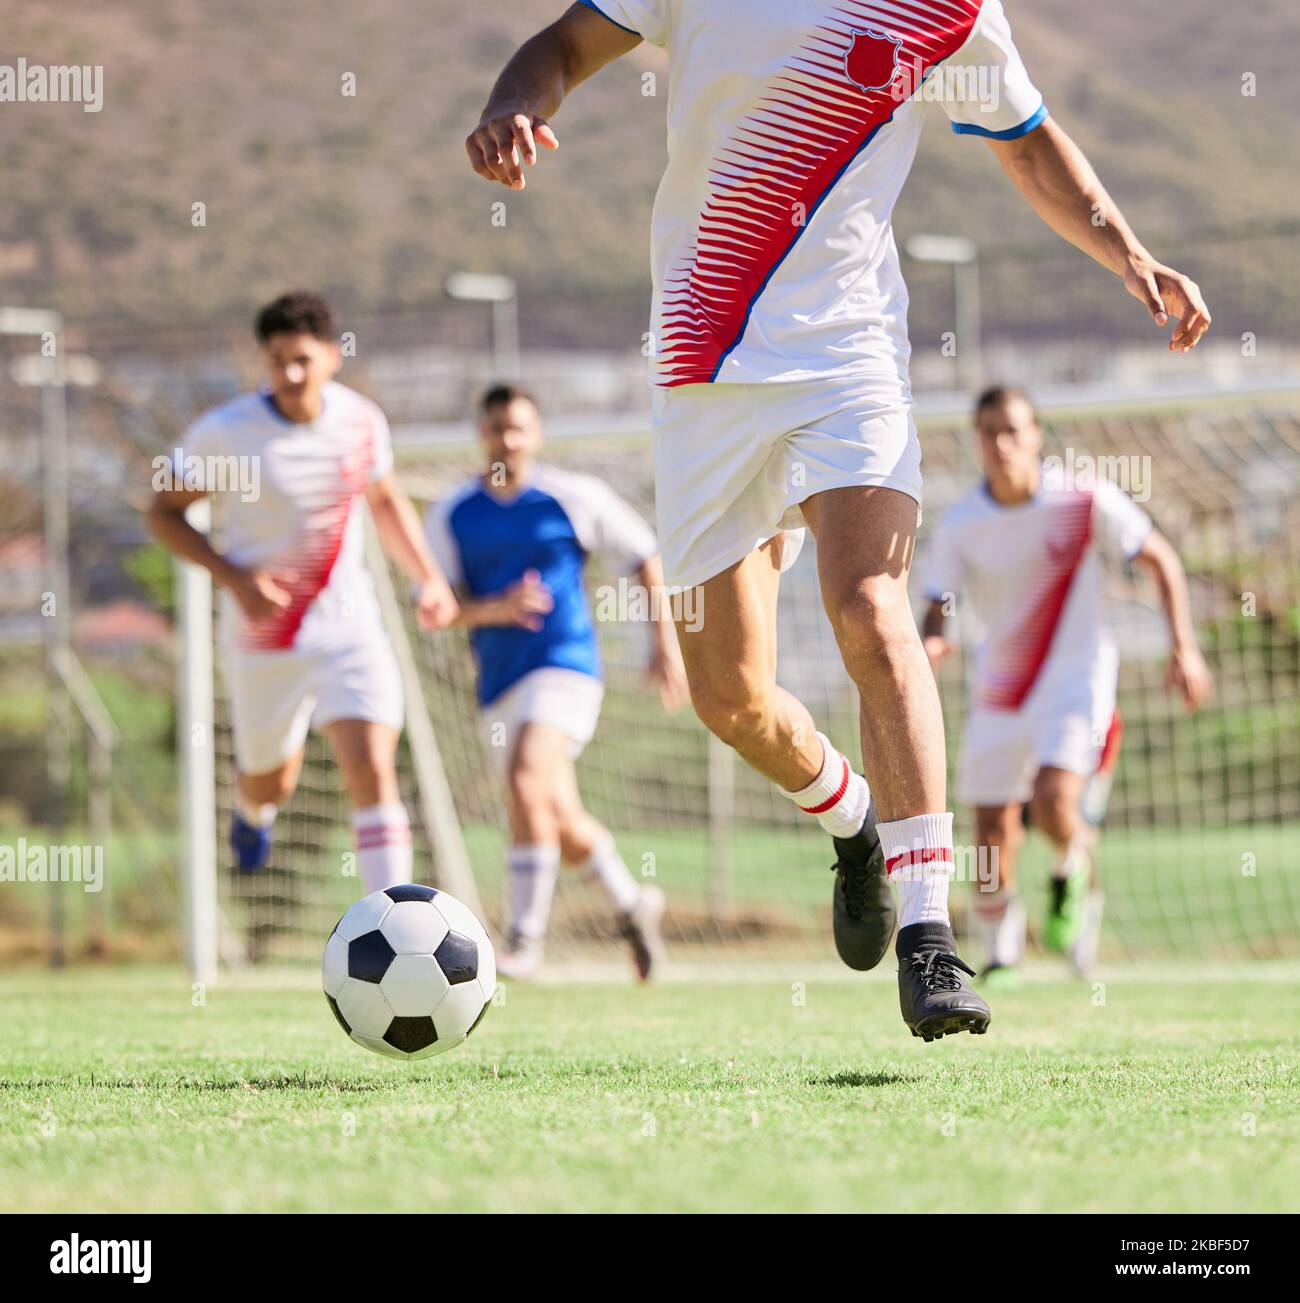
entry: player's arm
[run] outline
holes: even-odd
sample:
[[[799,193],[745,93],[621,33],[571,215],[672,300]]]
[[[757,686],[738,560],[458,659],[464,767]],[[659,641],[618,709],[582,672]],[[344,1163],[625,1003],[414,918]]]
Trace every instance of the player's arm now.
[[[459,614],[452,627],[474,628],[485,627],[517,627],[536,632],[541,630],[545,616],[554,607],[550,588],[543,583],[538,570],[528,569],[521,579],[501,593],[474,598],[461,597]]]
[[[1170,351],[1188,352],[1206,333],[1212,320],[1198,286],[1190,278],[1155,260],[1135,235],[1081,150],[1050,117],[1038,127],[1012,140],[988,140],[1004,170],[1045,223],[1066,240],[1123,279],[1128,292],[1145,304],[1157,325],[1164,326],[1171,315],[1179,319],[1169,344]]]
[[[170,490],[156,489],[145,515],[152,535],[173,555],[207,569],[217,584],[230,590],[249,620],[264,619],[287,607],[292,599],[285,583],[292,580],[292,574],[240,567],[218,552],[205,534],[193,527],[186,518],[185,512],[192,502],[208,495],[202,490]]]
[[[650,683],[658,689],[663,707],[669,711],[677,711],[690,699],[687,678],[669,602],[664,591],[662,567],[658,554],[646,559],[635,572],[636,580],[650,596],[652,647],[647,673]]]
[[[932,670],[937,671],[939,664],[955,649],[945,636],[946,614],[946,600],[942,598],[931,598],[923,619],[921,630],[924,648]]]
[[[1152,529],[1132,561],[1151,574],[1156,583],[1170,632],[1172,648],[1165,686],[1178,688],[1188,709],[1195,710],[1213,692],[1213,681],[1199,649],[1190,612],[1190,602],[1185,570],[1174,548],[1163,535]]]
[[[430,550],[417,514],[405,493],[398,488],[391,474],[371,483],[365,492],[380,541],[385,551],[417,585],[417,618],[422,628],[432,631],[448,628],[458,615],[458,602]]]
[[[538,145],[554,150],[559,144],[549,122],[568,93],[584,80],[640,43],[640,36],[617,25],[585,4],[573,4],[561,18],[523,44],[498,77],[478,125],[465,141],[472,169],[483,178],[520,191],[526,186],[522,166],[536,163]]]

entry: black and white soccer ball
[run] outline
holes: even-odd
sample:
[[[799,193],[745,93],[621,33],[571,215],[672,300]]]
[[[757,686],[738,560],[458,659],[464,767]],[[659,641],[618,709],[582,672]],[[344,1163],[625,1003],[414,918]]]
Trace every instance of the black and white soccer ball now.
[[[326,944],[323,961],[323,989],[335,1018],[353,1041],[377,1053],[400,1059],[421,1059],[444,1052],[463,1042],[484,1017],[497,983],[493,946],[482,924],[467,906],[447,893],[421,885],[394,885],[361,898],[343,914]]]

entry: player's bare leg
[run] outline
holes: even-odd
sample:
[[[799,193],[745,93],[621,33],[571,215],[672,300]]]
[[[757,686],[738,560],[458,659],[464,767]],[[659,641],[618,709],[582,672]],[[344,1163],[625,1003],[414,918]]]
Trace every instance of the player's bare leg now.
[[[987,882],[977,882],[973,904],[975,928],[984,951],[986,965],[982,976],[992,984],[1009,984],[1015,980],[1016,968],[1023,958],[1026,935],[1026,912],[1019,894],[1016,874],[1019,851],[1024,839],[1021,804],[1017,803],[975,807],[976,845],[986,853],[990,872]]]
[[[410,818],[402,802],[396,772],[396,753],[400,731],[390,725],[362,719],[340,719],[325,725],[323,730],[332,744],[346,791],[353,808],[352,819],[359,873],[365,894],[411,880],[412,874]]]
[[[1075,945],[1084,926],[1092,868],[1090,850],[1091,832],[1081,813],[1081,797],[1086,780],[1083,776],[1060,768],[1045,766],[1037,774],[1030,806],[1031,823],[1051,841],[1053,851],[1049,906],[1045,938],[1048,948],[1065,953]]]
[[[239,800],[232,819],[230,840],[238,868],[245,873],[258,873],[267,866],[272,849],[274,824],[280,808],[289,800],[296,788],[303,761],[304,749],[300,749],[276,768],[254,774],[242,773],[238,775]]]
[[[823,752],[811,715],[799,700],[776,683],[776,617],[783,535],[778,535],[734,565],[701,585],[690,608],[701,613],[698,621],[678,620],[677,630],[694,708],[702,723],[756,769],[786,791],[799,791],[814,780],[822,768]]]
[[[554,778],[558,766],[568,763],[569,736],[553,725],[529,721],[519,728],[506,766],[506,794],[511,843],[508,853],[509,913],[507,949],[498,958],[498,971],[507,978],[523,981],[535,976],[542,961],[544,942],[561,856],[561,823]]]
[[[628,943],[636,975],[641,982],[653,978],[665,957],[661,926],[666,903],[662,892],[656,885],[639,882],[622,858],[612,834],[582,806],[573,762],[566,750],[554,772],[561,860],[564,865],[582,871],[605,891],[613,907],[621,934]]]
[[[937,688],[908,599],[907,577],[914,550],[919,508],[914,498],[882,487],[849,487],[818,493],[803,504],[804,515],[816,537],[823,601],[848,672],[858,688],[864,763],[881,815],[879,831],[887,867],[900,887],[901,918],[897,944],[901,1008],[909,1028],[926,1039],[964,1030],[983,1033],[989,1023],[989,1006],[968,985],[973,972],[957,955],[947,907],[949,885],[954,868],[951,813],[947,811],[944,728]]]
[[[817,729],[806,707],[776,682],[776,610],[784,536],[780,534],[698,588],[690,609],[701,614],[698,620],[679,619],[678,633],[693,705],[703,723],[819,823],[834,838],[837,853],[833,916],[836,949],[846,964],[861,971],[874,967],[883,957],[893,931],[895,911],[883,870],[883,860],[867,783]]]

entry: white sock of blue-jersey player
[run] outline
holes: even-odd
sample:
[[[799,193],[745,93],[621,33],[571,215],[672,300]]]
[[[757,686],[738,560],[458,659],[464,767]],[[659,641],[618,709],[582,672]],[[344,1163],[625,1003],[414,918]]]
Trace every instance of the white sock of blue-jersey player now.
[[[512,942],[527,942],[539,948],[545,936],[560,863],[559,845],[538,843],[512,846],[508,853],[510,914],[509,929]]]
[[[592,850],[584,866],[586,873],[601,885],[608,895],[616,911],[621,915],[629,914],[635,907],[641,895],[641,887],[620,855],[613,835],[606,835]]]

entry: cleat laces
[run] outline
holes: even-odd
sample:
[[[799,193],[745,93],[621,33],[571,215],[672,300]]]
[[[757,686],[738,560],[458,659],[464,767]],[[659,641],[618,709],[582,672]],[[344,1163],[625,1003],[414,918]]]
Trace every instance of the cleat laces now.
[[[957,991],[961,989],[961,980],[955,970],[960,970],[970,976],[975,976],[975,971],[953,953],[932,950],[922,953],[913,954],[909,959],[910,966],[927,992],[944,991]]]

